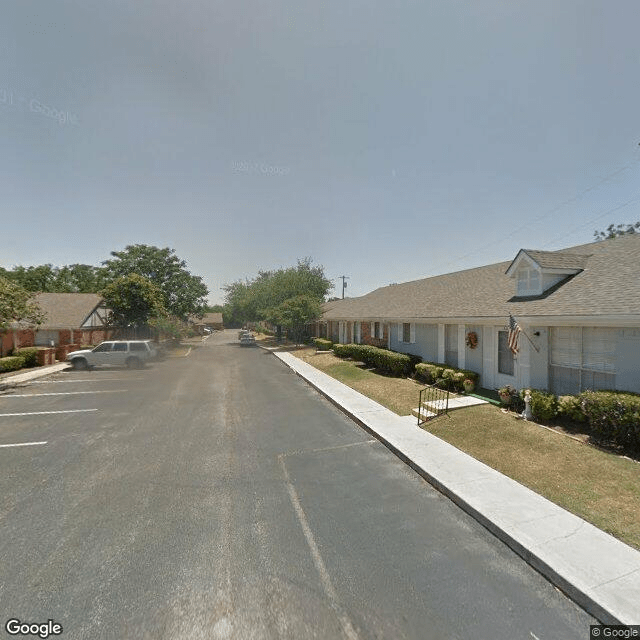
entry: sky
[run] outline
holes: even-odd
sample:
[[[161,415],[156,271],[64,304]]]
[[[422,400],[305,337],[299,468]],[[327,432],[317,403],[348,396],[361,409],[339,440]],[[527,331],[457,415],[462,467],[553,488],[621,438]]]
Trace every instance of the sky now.
[[[640,6],[636,0],[403,0],[399,1],[327,0],[321,3],[286,0],[135,0],[7,0],[0,27],[0,266],[85,263],[96,265],[131,243],[171,247],[209,287],[211,305],[223,302],[225,284],[255,276],[258,271],[290,266],[305,256],[322,265],[341,296],[341,274],[349,277],[346,295],[362,295],[378,287],[514,258],[519,248],[556,249],[592,242],[594,229],[640,219],[640,48],[637,44]]]

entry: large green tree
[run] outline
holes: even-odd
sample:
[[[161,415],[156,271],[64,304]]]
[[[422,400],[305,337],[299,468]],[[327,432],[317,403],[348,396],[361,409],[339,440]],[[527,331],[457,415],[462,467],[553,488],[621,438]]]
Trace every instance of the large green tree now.
[[[296,343],[300,342],[302,338],[306,324],[315,320],[321,315],[321,303],[318,298],[310,295],[299,295],[284,301],[277,306],[270,309],[266,315],[266,320],[271,323],[288,329],[295,339]]]
[[[122,327],[139,327],[145,325],[153,318],[161,317],[166,315],[166,310],[164,306],[162,292],[159,287],[145,277],[135,273],[132,273],[118,278],[105,287],[101,293],[107,307],[111,312],[109,321],[113,326]]]
[[[260,271],[253,280],[237,281],[225,287],[225,324],[242,323],[267,319],[277,307],[286,301],[301,296],[308,296],[322,303],[332,286],[331,281],[325,276],[323,266],[313,265],[310,257],[298,261],[296,266],[272,271]]]
[[[113,258],[103,262],[106,278],[111,281],[132,274],[138,274],[151,281],[161,290],[165,309],[172,315],[184,320],[191,315],[203,315],[206,304],[207,288],[200,277],[191,274],[187,269],[186,262],[178,258],[173,249],[139,244],[126,246],[123,251],[110,252]]]
[[[106,284],[102,268],[84,264],[75,264],[56,267],[51,264],[46,264],[26,267],[19,265],[10,270],[0,269],[0,275],[15,283],[28,291],[37,292],[63,292],[96,293]]]

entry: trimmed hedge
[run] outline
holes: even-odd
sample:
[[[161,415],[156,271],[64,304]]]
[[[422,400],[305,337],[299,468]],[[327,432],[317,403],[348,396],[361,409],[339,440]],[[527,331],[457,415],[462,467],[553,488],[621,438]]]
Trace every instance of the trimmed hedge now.
[[[314,338],[313,341],[315,345],[318,350],[326,351],[331,350],[333,345],[332,341],[326,339],[318,338]]]
[[[409,375],[412,371],[418,357],[407,354],[394,352],[369,345],[351,344],[334,344],[333,349],[336,356],[343,358],[351,358],[374,367],[379,370],[395,376]]]
[[[23,358],[24,362],[24,367],[33,367],[38,366],[38,362],[37,358],[38,354],[38,348],[24,348],[16,351],[16,356]]]
[[[432,384],[442,388],[446,388],[458,391],[463,391],[464,387],[463,383],[465,379],[471,379],[477,387],[479,380],[479,374],[470,370],[462,369],[458,369],[445,364],[427,362],[418,364],[415,367],[416,377],[428,384]]]
[[[8,357],[0,358],[0,373],[4,372],[8,372],[18,370],[24,367],[25,362],[23,357],[19,356],[10,356]]]
[[[617,445],[631,451],[640,452],[640,396],[632,393],[605,391],[587,391],[580,394],[581,405],[590,425],[592,437],[600,443]]]

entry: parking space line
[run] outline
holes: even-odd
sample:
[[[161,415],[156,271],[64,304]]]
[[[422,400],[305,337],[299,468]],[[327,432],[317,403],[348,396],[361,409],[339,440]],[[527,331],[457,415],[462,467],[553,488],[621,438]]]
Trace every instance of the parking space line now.
[[[43,441],[39,442],[32,442],[22,443],[4,444],[0,444],[0,448],[6,448],[17,447],[30,446],[43,445],[47,444],[47,441]]]
[[[98,382],[124,381],[128,381],[132,380],[137,381],[144,379],[142,378],[94,378],[92,379],[78,379],[56,380],[42,380],[23,383],[25,385],[50,384],[57,384],[64,383],[66,384],[80,382],[82,383],[87,382],[97,383]]]
[[[0,414],[0,418],[3,417],[26,416],[35,415],[62,414],[72,413],[91,412],[95,412],[99,409],[76,409],[74,410],[69,410],[47,411],[33,412],[11,413],[4,413]]]
[[[96,390],[94,391],[86,391],[64,392],[35,393],[33,394],[12,394],[4,395],[0,396],[0,398],[6,399],[9,398],[31,398],[45,396],[57,396],[72,395],[89,394],[112,393],[126,392],[126,390]]]

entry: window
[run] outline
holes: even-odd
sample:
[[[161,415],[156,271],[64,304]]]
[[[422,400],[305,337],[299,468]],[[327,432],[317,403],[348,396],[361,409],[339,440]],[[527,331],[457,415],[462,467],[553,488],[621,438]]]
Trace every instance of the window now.
[[[529,295],[541,293],[541,287],[540,274],[538,270],[534,268],[523,268],[518,271],[518,295]]]
[[[147,351],[147,344],[145,343],[130,343],[130,351]]]
[[[127,350],[127,343],[114,343],[113,347],[113,351],[120,352],[126,352]]]
[[[380,338],[382,337],[381,332],[381,323],[379,322],[374,322],[374,328],[373,337],[376,338]]]
[[[557,394],[575,394],[587,389],[604,389],[615,388],[615,360],[617,336],[617,330],[610,328],[588,327],[552,327],[550,334],[549,372],[550,390]]]
[[[408,343],[410,342],[411,334],[411,327],[410,323],[403,323],[402,328],[403,329],[402,340],[403,342]]]
[[[514,375],[514,357],[508,345],[508,331],[498,331],[498,373],[509,375]]]
[[[106,342],[99,345],[92,351],[97,352],[106,352],[111,351],[112,345],[114,343],[108,342]]]

